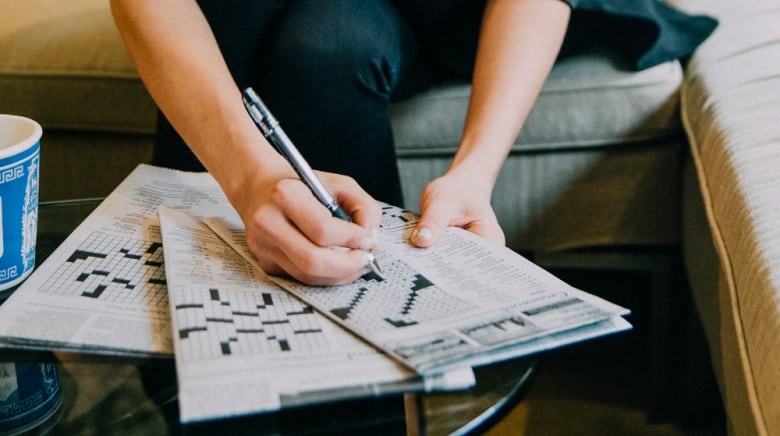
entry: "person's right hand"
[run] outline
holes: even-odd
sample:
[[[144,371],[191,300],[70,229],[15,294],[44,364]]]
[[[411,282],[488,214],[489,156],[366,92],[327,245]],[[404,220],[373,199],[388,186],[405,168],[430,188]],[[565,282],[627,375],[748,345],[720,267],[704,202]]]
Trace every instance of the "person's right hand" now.
[[[219,183],[245,224],[248,245],[265,271],[272,274],[286,273],[307,284],[330,285],[354,281],[363,273],[367,256],[361,248],[371,244],[371,230],[379,226],[381,213],[378,204],[349,177],[321,173],[322,180],[355,223],[349,223],[333,218],[299,179],[287,162],[265,141],[247,113],[238,88],[223,57],[208,21],[194,0],[111,0],[112,12],[122,37],[147,88],[163,113],[200,161]],[[333,251],[332,247],[346,247],[350,250]]]
[[[317,200],[306,185],[291,171],[280,175],[254,178],[247,183],[241,198],[233,202],[244,223],[248,246],[265,272],[276,275],[286,274],[308,285],[335,285],[353,282],[366,272],[368,261],[366,250],[373,246],[372,232],[379,227],[381,212],[379,204],[349,177],[330,173],[318,172],[320,178],[346,213],[354,220],[350,223],[336,218]],[[345,247],[349,250],[337,250],[332,247]]]

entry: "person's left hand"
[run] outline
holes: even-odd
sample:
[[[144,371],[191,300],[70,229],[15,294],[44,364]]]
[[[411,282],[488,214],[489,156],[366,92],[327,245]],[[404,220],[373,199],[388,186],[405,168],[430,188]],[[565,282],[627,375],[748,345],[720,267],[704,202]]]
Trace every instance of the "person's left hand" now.
[[[492,184],[478,181],[466,174],[460,175],[450,172],[432,181],[423,191],[420,203],[421,217],[411,237],[411,244],[420,247],[430,247],[439,240],[443,231],[449,226],[460,227],[500,244],[505,245],[505,237],[490,203]]]

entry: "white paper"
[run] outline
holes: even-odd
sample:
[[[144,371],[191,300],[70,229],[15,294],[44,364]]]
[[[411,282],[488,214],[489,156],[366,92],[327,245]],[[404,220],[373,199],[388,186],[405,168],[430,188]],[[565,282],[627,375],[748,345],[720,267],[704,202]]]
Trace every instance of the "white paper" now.
[[[0,339],[16,347],[84,352],[95,354],[170,357],[174,350],[171,313],[176,315],[177,368],[182,422],[250,413],[336,399],[414,390],[444,390],[464,388],[474,384],[473,372],[468,368],[422,378],[314,312],[257,272],[208,229],[197,238],[195,234],[184,235],[175,222],[171,248],[163,250],[158,215],[159,207],[192,217],[221,216],[234,220],[238,218],[213,178],[206,173],[188,173],[142,165],[131,173],[0,308]],[[301,307],[301,319],[328,339],[321,344],[312,342],[308,348],[290,339],[276,341],[277,351],[289,348],[289,353],[243,347],[243,341],[227,345],[232,352],[226,359],[219,339],[227,330],[218,326],[217,337],[203,336],[196,342],[202,327],[187,306],[206,285],[208,293],[222,298],[216,308],[238,296],[246,300],[267,298],[292,312]],[[171,301],[182,305],[170,307],[164,256],[176,258],[172,273],[176,284]],[[222,324],[217,316],[213,324]]]
[[[199,213],[212,213],[216,204],[224,208],[224,196],[209,174],[201,173],[187,173],[141,165],[134,170],[0,307],[0,338],[17,346],[33,348],[66,350],[115,355],[122,354],[138,356],[169,356],[173,353],[161,239],[157,222],[157,209],[162,204]]]
[[[428,389],[467,385],[471,366],[527,354],[630,328],[621,317],[628,311],[573,288],[504,247],[498,247],[464,231],[449,229],[443,240],[432,249],[414,249],[405,241],[416,217],[411,213],[386,205],[380,235],[380,248],[375,254],[388,278],[383,281],[370,274],[350,285],[321,289],[273,278],[315,309],[393,356],[396,361],[384,359],[347,372],[357,383],[347,383],[348,397],[358,391],[392,389],[389,380],[374,381],[376,364],[408,381],[410,373],[399,369],[397,361],[427,377],[423,382]],[[249,262],[256,262],[246,248],[241,223],[213,178],[205,173],[188,173],[141,165],[92,213],[1,307],[0,312],[0,339],[16,346],[144,356],[171,356],[174,348],[170,311],[183,310],[181,321],[175,316],[176,334],[194,338],[200,331],[184,307],[169,306],[158,213],[160,206],[186,212],[191,219],[207,222]],[[221,336],[216,336],[217,354],[203,354],[177,337],[177,357],[189,363],[177,366],[188,420],[245,413],[333,398],[332,382],[340,376],[306,378],[301,366],[308,358],[285,362],[289,373],[270,378],[254,376],[259,367],[279,368],[280,355],[267,360],[250,353],[246,359],[223,359]],[[213,260],[196,260],[202,251],[177,248],[171,255],[181,257],[175,268],[189,273],[174,273],[181,283],[172,293],[174,302],[184,301],[209,280],[258,279],[252,286],[273,289],[262,275],[236,263],[230,268]],[[234,283],[235,289],[214,292],[215,299],[256,293]],[[206,245],[224,257],[230,251],[203,235]],[[343,364],[344,358],[315,349],[312,355]],[[337,328],[308,313],[306,318],[317,318],[323,333]]]
[[[438,243],[427,249],[414,248],[407,241],[417,219],[416,214],[391,206],[384,206],[378,250],[374,254],[385,275],[384,280],[371,273],[351,284],[324,289],[305,285],[280,277],[271,277],[274,281],[332,319],[383,350],[419,373],[438,372],[449,368],[468,367],[532,353],[602,334],[623,330],[631,326],[619,316],[627,314],[628,310],[574,288],[514,252],[461,229],[449,228]],[[227,217],[206,219],[207,224],[246,258],[252,260],[242,238],[241,222]]]
[[[279,287],[241,257],[199,220],[182,212],[162,207],[159,213],[165,250],[178,382],[181,421],[186,422],[274,410],[284,405],[315,401],[432,388],[466,388],[475,382],[470,368],[442,376],[429,377],[425,382],[413,372],[346,331]]]
[[[185,210],[197,216],[234,213],[220,188],[209,174],[181,172],[141,164],[99,205],[0,307],[0,339],[19,347],[79,351],[99,354],[143,356],[171,356],[173,351],[163,257],[157,214],[159,205]]]

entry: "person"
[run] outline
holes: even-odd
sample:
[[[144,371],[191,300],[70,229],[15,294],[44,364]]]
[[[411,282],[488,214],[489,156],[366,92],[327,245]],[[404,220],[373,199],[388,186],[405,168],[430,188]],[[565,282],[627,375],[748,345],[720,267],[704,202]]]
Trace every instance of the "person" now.
[[[679,13],[652,0],[625,3],[618,0],[276,0],[246,2],[205,0],[110,0],[115,21],[141,77],[161,111],[154,160],[156,164],[190,170],[209,170],[245,223],[247,243],[263,269],[270,274],[287,274],[309,285],[332,285],[352,282],[365,273],[367,258],[364,250],[373,244],[372,234],[380,225],[381,212],[376,199],[401,206],[402,200],[388,112],[389,104],[423,90],[445,77],[471,78],[472,91],[460,143],[447,171],[424,188],[419,207],[421,217],[409,240],[414,246],[430,247],[447,226],[459,226],[503,245],[504,236],[489,201],[497,175],[564,44],[570,39],[573,11],[600,14],[607,8],[626,10],[624,23],[645,25],[638,40],[647,40],[637,52],[640,63],[655,51],[661,53],[642,67],[687,54],[713,30],[714,23],[693,20],[693,32],[676,28],[666,32],[664,26],[680,27]],[[264,139],[242,106],[241,90],[250,85],[257,91],[353,222],[337,220],[317,201],[288,164]],[[669,52],[666,36],[689,38]],[[351,250],[331,250],[334,245]]]

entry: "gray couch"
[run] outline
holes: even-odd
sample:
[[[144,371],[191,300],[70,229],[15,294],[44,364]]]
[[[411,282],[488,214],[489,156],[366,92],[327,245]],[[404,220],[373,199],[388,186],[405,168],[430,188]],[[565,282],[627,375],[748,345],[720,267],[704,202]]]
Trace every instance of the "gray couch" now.
[[[493,202],[511,248],[527,253],[545,266],[649,269],[652,275],[653,395],[657,405],[667,403],[671,391],[672,302],[684,289],[674,286],[673,273],[684,251],[698,314],[703,321],[731,428],[736,434],[780,433],[780,405],[776,383],[780,371],[778,335],[764,335],[765,324],[753,325],[754,313],[742,313],[739,309],[757,309],[764,322],[780,330],[776,281],[779,270],[759,237],[777,235],[777,211],[768,198],[753,204],[745,195],[755,185],[768,195],[779,191],[780,179],[758,177],[770,170],[771,144],[780,138],[776,125],[767,122],[766,132],[728,102],[752,75],[736,61],[726,82],[720,81],[721,54],[741,53],[752,37],[764,37],[750,27],[727,23],[693,60],[687,75],[676,61],[636,73],[609,50],[598,48],[557,63],[499,178]],[[43,126],[41,200],[105,196],[137,163],[150,161],[155,109],[122,46],[104,0],[31,0],[0,3],[0,112],[35,117]],[[469,92],[467,83],[448,83],[391,108],[400,169],[408,208],[416,209],[421,187],[445,169],[459,138]],[[757,97],[777,118],[778,68],[773,68]],[[684,0],[681,7],[728,15],[729,1]],[[778,9],[756,0],[745,3],[778,14]],[[777,31],[773,30],[775,46],[755,48],[778,52]],[[736,149],[756,147],[735,161]],[[732,129],[733,137],[721,134],[721,122]],[[693,165],[688,161],[689,137],[693,146]],[[747,301],[735,301],[743,288]],[[739,175],[755,166],[757,174]],[[725,175],[740,183],[720,182]],[[751,315],[745,326],[742,315]],[[716,190],[708,183],[717,179]]]

